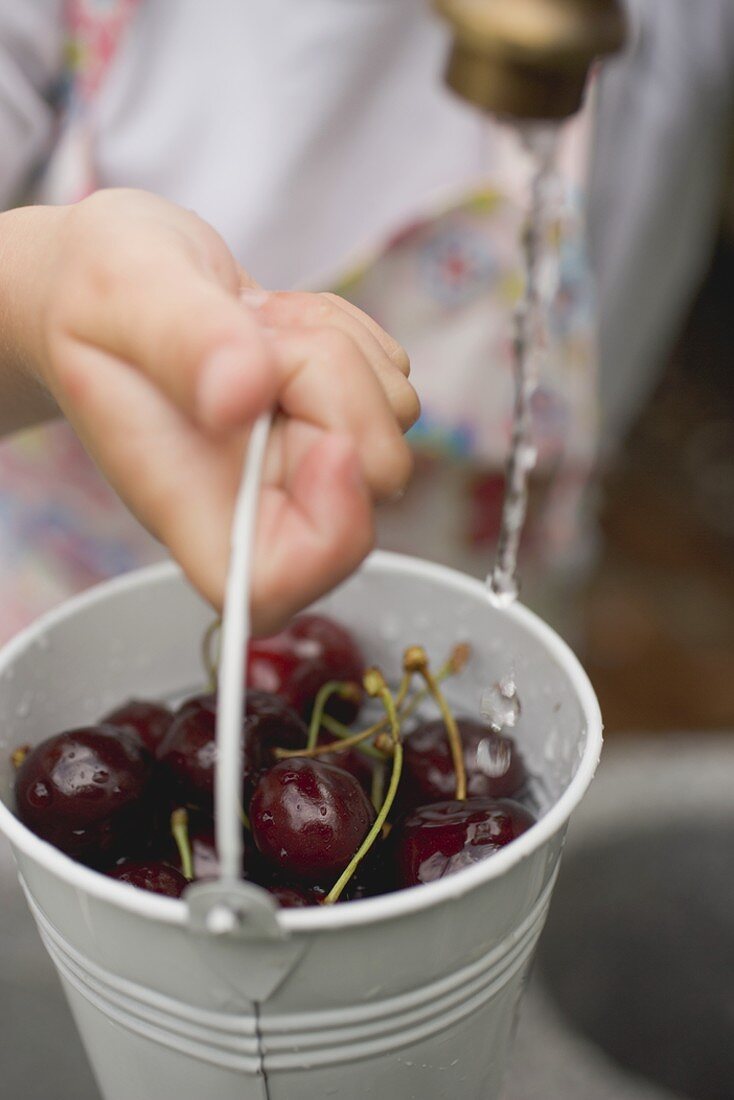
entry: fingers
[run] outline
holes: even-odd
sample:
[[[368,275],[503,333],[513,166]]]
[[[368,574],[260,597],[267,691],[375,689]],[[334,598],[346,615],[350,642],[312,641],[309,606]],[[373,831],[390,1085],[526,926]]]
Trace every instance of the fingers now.
[[[106,476],[141,522],[170,549],[193,585],[216,607],[222,607],[229,556],[231,522],[242,469],[246,433],[215,439],[201,432],[136,369],[87,345],[74,347],[76,399],[68,411],[78,433]],[[277,423],[268,446],[268,480],[263,487],[259,509],[253,590],[253,624],[259,634],[276,630],[286,619],[348,575],[371,549],[373,541],[372,504],[355,447],[348,438],[283,418]]]
[[[366,327],[380,343],[392,362],[406,378],[410,373],[410,361],[406,350],[369,315],[347,300],[329,292],[325,292],[320,296],[322,297]]]
[[[64,286],[56,292],[50,320],[51,341],[66,334],[139,368],[174,404],[202,426],[218,432],[251,420],[275,401],[273,354],[261,324],[239,303],[237,269],[216,233],[192,216],[189,237],[176,225],[157,218],[130,217],[99,226],[96,212],[83,222],[77,247],[67,252]]]
[[[407,431],[418,419],[420,407],[416,393],[408,381],[409,361],[403,348],[382,330],[378,324],[357,308],[334,295],[293,292],[272,293],[247,288],[241,292],[241,301],[256,311],[263,324],[277,329],[298,328],[321,329],[331,327],[349,336],[359,349],[379,380],[402,430]]]
[[[335,328],[273,330],[272,339],[281,374],[279,389],[280,407],[287,416],[336,433],[349,435],[354,442],[365,480],[376,500],[390,498],[403,489],[412,471],[412,457],[382,386],[350,336]]]
[[[362,477],[360,463],[351,439],[290,421],[277,426],[271,447],[279,452],[275,461],[283,471],[282,488],[264,487],[258,525],[253,610],[258,633],[273,633],[294,614],[348,576],[371,550],[374,542],[373,517],[370,495]]]

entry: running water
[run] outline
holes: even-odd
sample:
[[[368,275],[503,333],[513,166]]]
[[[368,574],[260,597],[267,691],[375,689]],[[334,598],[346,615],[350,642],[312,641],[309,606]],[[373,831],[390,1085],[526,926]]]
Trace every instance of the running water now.
[[[495,565],[487,580],[491,599],[496,606],[506,607],[518,596],[518,553],[527,510],[529,477],[537,461],[537,454],[532,435],[531,399],[538,382],[539,336],[542,331],[540,276],[545,250],[548,197],[554,178],[554,165],[558,142],[558,129],[551,125],[527,124],[518,128],[519,137],[531,160],[530,206],[522,237],[522,248],[525,286],[523,296],[514,313],[514,408],[512,433],[506,471],[505,495]]]

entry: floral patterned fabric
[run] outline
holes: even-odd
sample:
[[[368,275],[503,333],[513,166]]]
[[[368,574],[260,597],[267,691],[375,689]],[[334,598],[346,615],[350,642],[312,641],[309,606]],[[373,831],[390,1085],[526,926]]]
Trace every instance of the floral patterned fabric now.
[[[409,349],[424,413],[410,435],[418,457],[416,477],[404,500],[383,510],[380,529],[382,544],[446,562],[476,573],[488,573],[501,510],[502,470],[509,441],[512,403],[512,313],[523,288],[518,242],[526,206],[530,167],[516,142],[503,136],[505,154],[472,189],[437,199],[435,204],[332,280],[334,289],[366,310]],[[156,559],[163,551],[133,520],[101,478],[68,427],[61,422],[0,444],[0,638],[7,637],[43,610],[90,583]],[[579,503],[594,457],[596,434],[593,317],[589,275],[583,245],[583,183],[586,142],[584,121],[569,128],[545,231],[548,261],[542,273],[542,293],[553,306],[550,331],[539,333],[542,360],[532,409],[540,464],[525,547],[525,573],[546,573],[553,560],[567,560],[570,546],[578,546]],[[41,199],[72,202],[94,189],[94,138],[87,109],[99,90],[139,0],[74,0],[66,6],[70,37],[65,120],[53,162],[42,183]]]

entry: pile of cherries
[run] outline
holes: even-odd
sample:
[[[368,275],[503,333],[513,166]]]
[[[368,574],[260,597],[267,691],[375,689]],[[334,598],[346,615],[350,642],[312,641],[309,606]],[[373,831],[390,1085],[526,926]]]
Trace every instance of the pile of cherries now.
[[[513,739],[475,720],[453,717],[440,688],[441,680],[459,671],[468,658],[468,647],[458,646],[442,669],[433,674],[421,646],[406,650],[401,684],[393,694],[378,669],[369,669],[354,639],[343,626],[323,616],[303,614],[276,636],[252,641],[248,655],[246,712],[243,718],[242,826],[244,842],[242,877],[266,888],[283,907],[298,907],[371,896],[435,880],[492,855],[526,830],[535,818],[519,800],[529,776]],[[74,859],[128,884],[178,898],[190,883],[219,877],[213,819],[216,693],[188,697],[174,712],[160,703],[134,700],[104,716],[96,725],[61,732],[31,749],[15,750],[17,814],[27,827]],[[363,731],[353,728],[367,694],[380,706],[378,717]],[[424,722],[415,716],[432,697],[441,717]]]

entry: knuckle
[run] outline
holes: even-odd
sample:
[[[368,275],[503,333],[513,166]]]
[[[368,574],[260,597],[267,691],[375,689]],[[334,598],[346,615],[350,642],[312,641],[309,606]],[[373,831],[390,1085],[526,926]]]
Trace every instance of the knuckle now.
[[[312,327],[328,326],[334,314],[334,307],[320,294],[297,291],[280,291],[271,293],[262,308],[263,312],[272,319],[287,324],[296,324]]]
[[[342,368],[346,366],[354,366],[358,355],[358,350],[352,338],[342,330],[331,326],[322,326],[318,331],[318,343],[321,355],[329,365]]]

